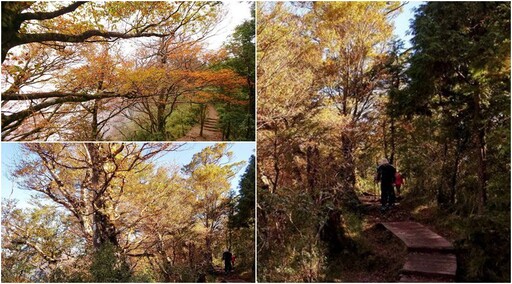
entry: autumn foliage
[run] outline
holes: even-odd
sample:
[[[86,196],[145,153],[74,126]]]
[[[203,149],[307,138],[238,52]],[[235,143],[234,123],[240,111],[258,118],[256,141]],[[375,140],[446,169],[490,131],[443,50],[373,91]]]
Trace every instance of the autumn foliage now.
[[[168,130],[176,121],[175,117],[189,107],[213,103],[221,105],[229,104],[246,105],[249,101],[247,80],[234,69],[222,63],[235,56],[224,48],[209,50],[205,41],[221,21],[225,11],[221,4],[214,2],[128,2],[85,3],[78,2],[65,6],[57,2],[51,3],[47,2],[23,3],[6,2],[2,4],[2,28],[2,82],[2,140],[100,140],[133,139],[141,132],[149,140],[175,140],[181,136]]]
[[[235,215],[244,214],[246,220],[253,218],[250,208],[240,207],[239,196],[232,191],[231,181],[245,165],[244,161],[232,161],[234,153],[226,143],[208,146],[194,154],[189,163],[181,166],[171,162],[169,158],[190,146],[181,144],[143,143],[56,143],[40,144],[20,144],[22,159],[14,158],[9,175],[16,186],[37,196],[28,207],[13,199],[2,199],[2,282],[196,282],[202,275],[213,274],[220,264],[220,256],[228,244],[239,258],[239,272],[246,271],[250,274],[254,264],[254,243],[251,239],[255,228],[245,230],[236,228],[227,221]],[[251,201],[243,194],[245,202]],[[241,233],[247,239],[239,238]]]

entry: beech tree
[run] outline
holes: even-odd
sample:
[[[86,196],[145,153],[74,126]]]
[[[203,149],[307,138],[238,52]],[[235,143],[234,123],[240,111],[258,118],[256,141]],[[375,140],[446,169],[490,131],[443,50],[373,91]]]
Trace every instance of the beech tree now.
[[[5,60],[10,49],[17,46],[35,42],[42,43],[52,42],[61,43],[68,43],[104,41],[140,37],[162,37],[174,34],[183,26],[202,16],[200,12],[202,7],[215,6],[214,2],[182,2],[168,3],[164,2],[130,3],[115,2],[102,4],[83,1],[77,1],[65,7],[57,4],[55,8],[48,2],[31,3],[7,2],[2,3],[2,56],[2,62]],[[75,17],[86,12],[95,19],[94,23]],[[131,20],[118,27],[119,20],[129,15],[133,16]],[[170,27],[163,30],[162,26]],[[44,22],[43,25],[36,24]]]
[[[211,146],[194,155],[190,163],[182,167],[159,160],[181,148],[182,144],[126,143],[94,144],[87,143],[71,144],[32,144],[22,144],[24,159],[17,159],[9,176],[19,188],[37,194],[37,201],[32,201],[31,206],[18,207],[13,199],[4,199],[2,203],[3,216],[8,217],[2,220],[2,256],[4,260],[2,282],[48,281],[111,282],[128,281],[195,282],[203,273],[211,273],[211,258],[218,255],[228,229],[227,215],[227,203],[231,180],[244,162],[231,162],[232,154],[225,144]],[[250,259],[253,246],[250,242],[239,242],[239,251],[248,251],[242,259]],[[246,235],[253,235],[253,229],[249,229]],[[211,256],[206,263],[205,255]],[[248,265],[239,268],[251,269]]]
[[[127,180],[126,173],[136,170],[143,170],[145,162],[164,151],[176,150],[180,145],[166,144],[146,144],[139,146],[132,144],[96,144],[86,143],[84,144],[24,144],[25,152],[28,158],[20,162],[13,174],[21,188],[42,193],[54,202],[62,206],[75,217],[80,226],[82,234],[97,250],[105,241],[119,247],[118,236],[120,232],[115,223],[120,213],[115,211],[125,188]]]
[[[231,163],[231,159],[233,152],[229,151],[228,144],[216,144],[215,146],[207,147],[199,153],[195,154],[191,162],[184,167],[183,171],[189,175],[190,190],[197,196],[196,209],[199,213],[199,217],[205,230],[205,246],[206,250],[204,256],[205,264],[209,270],[212,266],[212,246],[215,235],[221,228],[228,209],[229,201],[228,195],[230,186],[229,182],[240,169],[244,162]]]
[[[205,51],[201,44],[189,44],[179,43],[182,45],[172,48],[172,54],[161,51],[160,55],[153,61],[147,62],[145,67],[139,68],[134,68],[123,73],[128,88],[137,90],[135,91],[142,96],[134,105],[131,112],[125,115],[140,128],[148,133],[158,136],[159,140],[167,138],[180,138],[178,137],[170,137],[166,132],[166,124],[169,118],[177,108],[179,104],[189,103],[202,105],[216,99],[223,101],[231,101],[230,97],[226,95],[234,92],[244,84],[244,79],[229,69],[212,70],[208,67],[219,59],[217,54]],[[166,46],[174,44],[170,39],[160,43],[159,50],[165,50],[171,48]],[[200,117],[200,124],[204,124],[203,118]]]

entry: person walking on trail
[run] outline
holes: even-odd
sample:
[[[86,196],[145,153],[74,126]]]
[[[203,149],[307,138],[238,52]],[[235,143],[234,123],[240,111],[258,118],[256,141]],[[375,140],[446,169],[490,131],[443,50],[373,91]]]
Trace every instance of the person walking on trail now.
[[[233,253],[231,260],[231,267],[234,271],[234,266],[236,258],[236,257]]]
[[[394,206],[395,200],[395,196],[393,184],[394,184],[395,180],[396,169],[392,166],[386,158],[382,158],[379,163],[379,167],[377,169],[377,176],[376,181],[380,182],[381,188],[381,206],[382,204],[381,210],[384,211]]]
[[[405,182],[403,176],[399,173],[401,172],[396,171],[395,176],[395,185],[397,192],[397,198],[400,198],[401,196],[401,187],[404,183]]]
[[[225,250],[223,254],[222,259],[224,261],[225,269],[225,273],[229,273],[232,269],[232,264],[231,266],[232,260],[232,254],[229,250]]]

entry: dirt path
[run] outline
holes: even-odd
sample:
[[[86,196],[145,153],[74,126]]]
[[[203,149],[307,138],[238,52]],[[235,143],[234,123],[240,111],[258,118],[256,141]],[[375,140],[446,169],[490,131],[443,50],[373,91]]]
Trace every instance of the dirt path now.
[[[203,129],[203,134],[201,137],[200,133],[201,127],[200,123],[193,126],[186,135],[176,140],[177,141],[222,141],[222,132],[219,130],[217,125],[219,120],[219,115],[215,108],[211,104],[207,104],[207,111],[205,123]]]
[[[364,196],[360,198],[363,206],[358,214],[360,219],[361,225],[359,236],[356,239],[356,253],[351,252],[331,258],[327,278],[327,282],[398,282],[400,279],[400,272],[407,254],[407,250],[403,243],[390,232],[383,227],[378,225],[383,222],[400,221],[409,220],[411,217],[409,212],[399,204],[393,208],[383,213],[380,210],[380,200],[373,196]]]

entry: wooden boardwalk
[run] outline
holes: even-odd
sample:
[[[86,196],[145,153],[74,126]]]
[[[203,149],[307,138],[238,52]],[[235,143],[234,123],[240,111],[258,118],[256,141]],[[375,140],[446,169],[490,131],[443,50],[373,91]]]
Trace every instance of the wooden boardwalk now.
[[[455,281],[457,266],[457,261],[454,252],[454,248],[450,242],[419,223],[413,222],[383,222],[382,225],[403,241],[409,251],[403,267],[400,282],[451,282]]]

